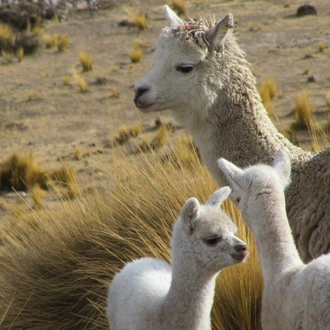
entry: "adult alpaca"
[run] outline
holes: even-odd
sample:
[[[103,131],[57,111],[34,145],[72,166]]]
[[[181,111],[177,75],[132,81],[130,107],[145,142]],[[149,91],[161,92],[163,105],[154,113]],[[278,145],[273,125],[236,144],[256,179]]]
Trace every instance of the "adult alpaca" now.
[[[237,199],[244,220],[253,232],[257,246],[264,280],[264,291],[262,305],[261,321],[263,330],[330,330],[330,254],[320,256],[306,265],[300,259],[292,237],[286,214],[284,192],[285,187],[290,181],[290,161],[286,153],[282,149],[276,157],[272,167],[261,164],[252,166],[242,170],[223,158],[218,161],[219,166],[226,176],[233,191],[232,197]]]
[[[276,128],[268,117],[256,88],[256,82],[249,65],[232,32],[233,18],[230,13],[216,23],[202,18],[198,21],[183,21],[165,5],[167,24],[160,36],[155,52],[153,69],[135,85],[135,104],[143,113],[171,109],[174,117],[181,123],[192,136],[209,170],[220,185],[224,185],[226,180],[217,166],[217,159],[223,157],[242,167],[260,162],[268,164],[272,162],[278,150],[283,149],[288,153],[292,163],[292,183],[286,193],[287,211],[295,242],[303,260],[308,261],[330,250],[330,147],[315,155],[291,144]]]

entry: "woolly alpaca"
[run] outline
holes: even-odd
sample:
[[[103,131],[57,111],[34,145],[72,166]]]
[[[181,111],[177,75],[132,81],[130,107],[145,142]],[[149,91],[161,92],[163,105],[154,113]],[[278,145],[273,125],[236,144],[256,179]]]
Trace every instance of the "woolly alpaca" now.
[[[168,23],[160,36],[155,52],[153,69],[135,85],[135,104],[143,113],[171,109],[174,116],[187,130],[192,136],[209,170],[220,185],[227,183],[216,165],[216,159],[223,157],[243,167],[261,162],[270,164],[280,148],[286,150],[292,162],[292,183],[286,192],[287,210],[295,241],[302,258],[306,261],[330,251],[330,147],[316,155],[304,151],[290,143],[275,127],[266,113],[256,88],[256,82],[243,52],[239,47],[230,28],[234,27],[232,14],[228,14],[217,23],[204,19],[197,21],[183,21],[165,5],[165,10]]]
[[[224,159],[220,159],[218,163],[228,180],[230,185],[233,190],[232,197],[237,199],[243,218],[254,234],[260,259],[264,280],[264,294],[262,304],[262,329],[267,330],[285,330],[289,329],[306,330],[321,330],[330,329],[330,254],[321,256],[305,265],[300,258],[294,242],[288,222],[285,207],[284,188],[290,179],[291,165],[287,154],[282,149],[276,157],[272,167],[265,165],[255,165],[242,170]]]
[[[172,266],[165,262],[150,258],[143,258],[129,263],[114,278],[109,290],[107,312],[111,330],[157,329],[162,330],[175,330],[179,329],[200,330],[211,330],[210,316],[214,294],[216,277],[221,269],[244,261],[247,255],[246,244],[233,235],[237,229],[229,218],[219,207],[229,195],[231,191],[229,187],[224,187],[214,193],[205,205],[200,205],[196,198],[190,198],[183,207],[179,217],[174,225],[171,244],[172,258]]]

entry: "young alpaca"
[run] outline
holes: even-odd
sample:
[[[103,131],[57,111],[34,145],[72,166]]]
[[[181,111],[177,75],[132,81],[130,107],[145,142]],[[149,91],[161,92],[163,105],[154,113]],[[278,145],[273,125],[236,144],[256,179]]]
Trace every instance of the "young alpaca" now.
[[[264,108],[256,87],[256,82],[244,53],[239,46],[233,33],[233,17],[230,13],[217,22],[204,19],[183,21],[169,8],[165,6],[165,12],[168,23],[160,35],[154,55],[154,68],[135,85],[135,104],[142,111],[146,113],[171,109],[173,115],[193,137],[202,157],[213,176],[221,186],[226,184],[225,178],[216,165],[217,158],[223,157],[242,167],[262,162],[270,165],[279,149],[285,149],[292,161],[292,183],[286,192],[287,210],[290,223],[300,255],[306,261],[330,251],[330,147],[315,155],[291,144],[275,127]]]
[[[267,330],[330,330],[330,255],[323,255],[305,265],[301,260],[296,249],[288,222],[285,208],[284,187],[290,180],[291,165],[287,154],[282,150],[277,154],[272,167],[265,165],[255,165],[242,170],[223,158],[218,161],[219,166],[227,178],[233,191],[232,195],[237,201],[242,213],[243,218],[251,229],[255,238],[260,259],[264,280],[264,292],[262,304],[262,329]]]
[[[247,249],[246,244],[235,236],[236,227],[226,214],[219,207],[229,195],[231,191],[229,187],[224,187],[214,193],[205,205],[200,205],[196,198],[191,198],[184,204],[179,217],[174,225],[171,244],[172,258],[172,264],[150,258],[143,258],[127,264],[114,278],[108,292],[108,305],[106,311],[111,330],[142,330],[146,329],[169,330],[211,330],[210,314],[213,302],[216,276],[224,268],[244,261],[247,255]]]

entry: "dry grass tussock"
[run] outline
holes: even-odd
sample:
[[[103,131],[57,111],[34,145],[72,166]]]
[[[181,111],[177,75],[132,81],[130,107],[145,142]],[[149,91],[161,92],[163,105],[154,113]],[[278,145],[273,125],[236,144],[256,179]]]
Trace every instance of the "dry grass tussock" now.
[[[143,256],[155,257],[164,260],[169,260],[170,256],[169,244],[173,222],[187,198],[195,196],[203,202],[218,188],[206,168],[200,161],[198,155],[192,152],[188,167],[185,160],[180,166],[174,166],[171,162],[163,163],[155,153],[145,155],[122,157],[117,150],[113,163],[107,169],[112,176],[112,181],[106,189],[61,205],[61,210],[53,212],[46,207],[42,210],[31,215],[29,219],[13,222],[11,227],[2,236],[3,248],[0,255],[0,293],[2,298],[0,302],[0,327],[6,329],[52,330],[77,329],[108,329],[104,310],[108,285],[115,273],[128,261]],[[246,264],[236,266],[222,272],[219,277],[212,317],[215,330],[235,329],[260,330],[260,311],[262,280],[259,264],[252,236],[243,223],[236,210],[228,202],[225,207],[238,224],[240,237],[248,242],[251,255]]]
[[[83,69],[83,72],[92,71],[93,67],[93,64],[92,57],[89,53],[85,52],[81,52],[79,55],[79,60],[81,65]]]
[[[61,168],[57,170],[41,169],[34,159],[32,154],[23,155],[18,152],[13,154],[6,160],[0,164],[0,191],[6,192],[15,190],[18,191],[27,191],[28,189],[32,189],[37,186],[47,190],[54,185],[71,185],[75,178],[75,172],[71,169]]]
[[[170,3],[170,7],[177,12],[178,15],[181,15],[186,14],[187,10],[187,6],[185,0],[171,0]]]
[[[273,114],[273,101],[276,95],[276,86],[274,81],[271,77],[267,79],[262,81],[259,89],[259,93],[265,108],[270,116]]]
[[[311,128],[313,124],[313,113],[315,108],[314,104],[308,95],[307,91],[303,90],[297,94],[294,101],[294,105],[292,111],[295,117],[295,123],[293,124],[293,128],[301,129],[306,128]]]

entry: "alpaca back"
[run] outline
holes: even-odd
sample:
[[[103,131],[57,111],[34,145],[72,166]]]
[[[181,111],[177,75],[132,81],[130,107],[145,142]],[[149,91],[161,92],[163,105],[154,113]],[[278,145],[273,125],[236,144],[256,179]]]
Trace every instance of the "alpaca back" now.
[[[125,266],[120,273],[115,276],[109,289],[108,304],[106,311],[110,324],[110,329],[123,330],[149,329],[147,325],[156,323],[149,317],[155,316],[159,306],[157,302],[162,302],[168,292],[171,282],[171,266],[165,262],[151,258],[142,258],[129,263]],[[131,315],[128,321],[126,315]],[[123,315],[121,311],[126,310]],[[145,319],[147,315],[149,319]],[[131,319],[131,323],[127,322]]]

